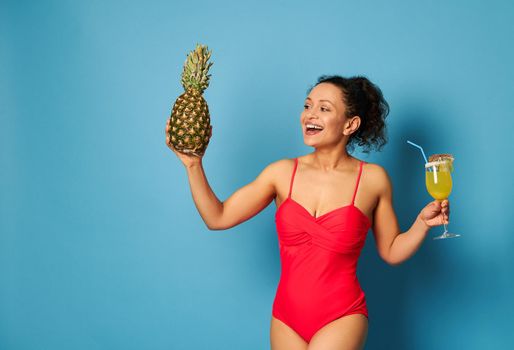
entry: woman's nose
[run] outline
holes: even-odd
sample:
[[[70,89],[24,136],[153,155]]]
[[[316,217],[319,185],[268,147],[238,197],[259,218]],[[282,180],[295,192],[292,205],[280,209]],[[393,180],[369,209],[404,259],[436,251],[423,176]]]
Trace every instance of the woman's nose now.
[[[308,109],[310,110],[307,110],[305,116],[309,119],[313,118],[317,118],[317,116],[312,109]]]

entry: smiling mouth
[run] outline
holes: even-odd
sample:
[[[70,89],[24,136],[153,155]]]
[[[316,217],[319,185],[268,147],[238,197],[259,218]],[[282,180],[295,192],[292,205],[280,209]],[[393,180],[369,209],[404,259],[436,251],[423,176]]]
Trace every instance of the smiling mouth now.
[[[323,127],[319,125],[310,123],[307,123],[305,126],[305,134],[310,136],[313,135],[319,134],[323,129]]]
[[[324,130],[312,129],[308,129],[305,131],[305,135],[310,135],[308,136],[315,135],[316,135],[323,131]]]

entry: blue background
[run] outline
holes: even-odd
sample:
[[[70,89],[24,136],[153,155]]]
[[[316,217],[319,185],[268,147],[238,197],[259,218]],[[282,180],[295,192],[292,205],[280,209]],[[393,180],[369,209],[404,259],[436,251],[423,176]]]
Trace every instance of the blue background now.
[[[389,142],[382,152],[367,156],[356,151],[355,156],[384,166],[393,180],[394,204],[402,230],[408,229],[421,208],[431,200],[424,187],[423,161],[418,151],[406,143],[407,138],[424,146],[427,153],[450,152],[456,156],[450,230],[464,236],[443,242],[427,239],[416,255],[399,267],[389,266],[378,257],[371,231],[359,264],[359,278],[366,293],[371,318],[367,349],[499,349],[514,345],[513,217],[512,104],[514,73],[514,3],[510,1],[352,1],[191,1],[86,1],[0,1],[0,349],[267,349],[271,307],[280,271],[273,204],[252,219],[228,231],[208,231],[194,206],[183,166],[165,145],[164,128],[174,100],[182,91],[179,81],[185,56],[197,42],[208,44],[213,51],[212,80],[205,96],[211,111],[214,135],[203,162],[210,184],[221,200],[255,178],[269,162],[312,152],[302,141],[299,117],[307,90],[321,74],[365,75],[380,86],[392,109],[388,119]],[[442,232],[440,227],[431,230],[430,237]]]

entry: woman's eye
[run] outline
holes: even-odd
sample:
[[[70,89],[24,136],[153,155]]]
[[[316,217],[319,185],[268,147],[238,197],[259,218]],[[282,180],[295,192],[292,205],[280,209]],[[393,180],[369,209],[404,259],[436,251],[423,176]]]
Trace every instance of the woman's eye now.
[[[322,112],[328,112],[329,110],[329,109],[325,107],[322,107],[320,108]]]
[[[306,104],[304,105],[304,109],[308,109],[310,106]]]

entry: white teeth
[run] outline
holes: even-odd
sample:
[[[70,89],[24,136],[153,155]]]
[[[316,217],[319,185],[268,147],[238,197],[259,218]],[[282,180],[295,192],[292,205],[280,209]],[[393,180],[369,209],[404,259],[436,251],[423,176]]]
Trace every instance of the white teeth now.
[[[318,125],[312,124],[306,124],[306,128],[311,128],[321,130],[324,128]]]

